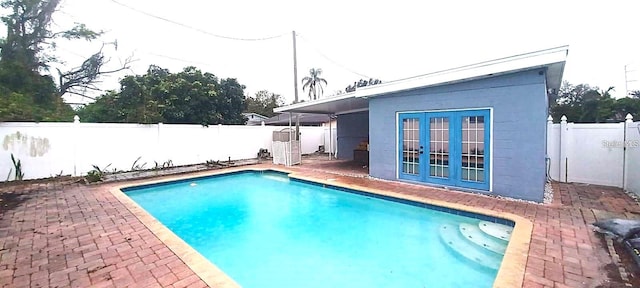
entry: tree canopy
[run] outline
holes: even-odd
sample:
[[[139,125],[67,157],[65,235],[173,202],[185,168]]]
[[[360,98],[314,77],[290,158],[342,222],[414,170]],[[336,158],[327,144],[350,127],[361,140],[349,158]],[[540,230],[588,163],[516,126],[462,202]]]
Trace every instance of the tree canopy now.
[[[82,120],[86,122],[145,123],[170,123],[210,125],[217,124],[244,124],[245,120],[241,114],[245,108],[244,87],[233,78],[221,79],[210,73],[203,73],[195,67],[187,67],[179,73],[172,73],[166,69],[152,65],[144,75],[128,76],[120,81],[121,88],[119,92],[111,91],[97,98],[95,102],[81,108],[78,112]]]
[[[284,101],[279,94],[272,93],[266,90],[262,90],[255,93],[254,97],[246,97],[246,108],[245,112],[257,113],[264,116],[271,117],[275,116],[276,114],[273,109],[284,105]]]
[[[554,119],[560,119],[564,114],[570,122],[583,123],[616,122],[624,121],[625,116],[629,113],[635,116],[640,115],[640,98],[634,98],[626,97],[618,99],[613,98],[611,94],[615,90],[613,86],[603,90],[597,87],[592,87],[587,84],[582,84],[574,85],[566,81],[562,85],[556,98],[550,104],[550,113]]]
[[[0,18],[7,30],[6,38],[0,39],[0,121],[41,121],[70,120],[74,112],[62,99],[63,94],[70,93],[84,96],[86,90],[99,90],[92,84],[102,75],[116,72],[128,68],[129,58],[121,68],[110,71],[103,71],[103,65],[108,62],[101,49],[86,60],[78,67],[69,71],[57,71],[59,75],[56,80],[49,73],[52,63],[60,63],[55,55],[56,41],[63,39],[68,40],[96,40],[103,32],[96,32],[79,23],[69,29],[58,31],[52,30],[53,16],[62,0],[2,0],[0,4],[8,13]]]

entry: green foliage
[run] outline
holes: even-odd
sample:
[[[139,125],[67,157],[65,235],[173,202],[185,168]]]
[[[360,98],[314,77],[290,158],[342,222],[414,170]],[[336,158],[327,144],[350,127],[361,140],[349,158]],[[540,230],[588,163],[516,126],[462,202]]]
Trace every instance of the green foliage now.
[[[241,114],[245,105],[244,92],[244,86],[240,84],[234,79],[220,79],[210,73],[203,73],[195,67],[187,67],[179,73],[171,73],[165,69],[152,65],[145,75],[128,76],[120,81],[121,88],[119,92],[107,92],[94,102],[77,111],[81,118],[88,122],[143,123],[170,123],[210,125],[219,124],[244,124],[244,119]]]
[[[62,0],[5,0],[0,3],[1,7],[11,12],[1,18],[7,29],[7,36],[2,43],[0,54],[2,61],[17,63],[27,70],[36,72],[42,69],[47,69],[49,62],[56,61],[56,57],[46,52],[55,49],[56,45],[56,39],[76,39],[93,40],[102,34],[102,32],[96,32],[89,29],[83,24],[76,24],[76,26],[68,30],[54,32],[51,28],[53,22],[51,18]]]
[[[85,177],[86,181],[90,183],[98,182],[103,180],[103,174],[99,171],[94,169],[94,170],[89,171]]]
[[[160,163],[156,161],[154,161],[155,165],[153,169],[157,171],[157,170],[166,169],[174,166],[172,160],[167,160],[166,162]]]
[[[51,63],[59,62],[53,53],[56,47],[56,41],[61,39],[70,40],[85,40],[90,41],[98,38],[102,33],[88,29],[84,24],[79,23],[67,30],[54,31],[52,18],[62,0],[1,0],[0,5],[8,14],[1,17],[0,20],[4,23],[7,33],[5,38],[0,40],[0,121],[70,121],[74,114],[72,108],[61,99],[62,95],[68,93],[81,95],[87,89],[96,89],[93,83],[102,75],[116,72],[126,68],[131,59],[127,60],[122,68],[109,71],[101,71],[102,66],[108,61],[102,53],[102,49],[83,62],[81,66],[66,72],[58,70],[57,82],[49,75],[42,75],[43,71],[48,73]]]
[[[45,102],[36,102],[34,97],[29,97],[22,93],[12,91],[0,86],[0,122],[11,121],[69,121],[73,119],[74,111],[70,106],[63,102],[62,98],[53,96]]]
[[[23,180],[24,176],[24,173],[22,169],[22,165],[20,160],[19,159],[17,160],[15,159],[13,153],[11,155],[11,159],[14,167],[12,168],[15,169],[14,180],[18,180],[19,181]]]
[[[312,68],[309,72],[310,74],[302,79],[303,86],[303,90],[308,90],[309,100],[314,100],[319,99],[322,95],[324,91],[323,89],[323,85],[327,85],[327,81],[323,78],[320,77],[322,73],[322,69],[318,68]]]
[[[130,171],[136,171],[143,170],[146,165],[146,162],[141,164],[138,163],[138,162],[141,158],[141,156],[134,161],[131,167]]]
[[[584,84],[573,85],[565,81],[562,86],[555,100],[550,103],[550,112],[553,118],[558,120],[565,114],[569,122],[584,123],[615,122],[623,121],[628,112],[634,115],[639,115],[640,111],[640,98],[626,98],[614,99],[611,94],[614,90],[613,86],[604,90]]]
[[[28,70],[16,63],[8,62],[0,59],[0,122],[9,121],[56,121],[60,120],[69,121],[73,118],[74,113],[71,107],[63,102],[62,98],[56,94],[56,87],[50,76],[43,76],[35,72]]]
[[[104,177],[107,172],[107,170],[111,164],[108,165],[101,169],[100,167],[96,165],[92,165],[93,169],[89,171],[85,177],[86,181],[90,183],[98,182],[104,180]]]
[[[224,164],[222,164],[221,165],[220,160],[207,160],[205,163],[205,164],[208,168],[212,168],[220,166],[224,166]]]
[[[273,109],[284,105],[284,101],[280,95],[265,90],[261,90],[256,93],[254,97],[250,97],[246,98],[246,108],[245,112],[256,113],[264,116],[271,117],[275,116],[276,114]]]

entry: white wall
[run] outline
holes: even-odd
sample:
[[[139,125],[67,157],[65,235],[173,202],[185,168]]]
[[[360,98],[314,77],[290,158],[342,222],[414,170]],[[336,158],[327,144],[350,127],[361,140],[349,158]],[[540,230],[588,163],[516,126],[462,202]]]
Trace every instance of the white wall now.
[[[86,123],[0,123],[0,140],[2,144],[0,151],[0,181],[5,181],[13,165],[10,158],[12,154],[22,162],[25,179],[34,179],[54,176],[61,173],[65,175],[82,175],[92,169],[92,164],[102,168],[110,164],[109,169],[130,170],[134,161],[141,156],[138,165],[146,164],[145,168],[154,168],[154,160],[161,164],[170,159],[174,165],[182,165],[202,163],[208,160],[231,160],[256,158],[259,148],[272,149],[272,131],[279,131],[285,127],[268,126],[218,125],[206,127],[199,125],[155,124],[108,124]],[[328,127],[301,127],[302,154],[313,153],[327,141]]]
[[[640,195],[640,122],[633,122],[629,121],[625,123],[612,123],[584,124],[562,122],[558,124],[548,123],[547,136],[547,157],[549,157],[550,172],[549,174],[552,179],[563,182],[574,182],[621,187]],[[627,131],[625,136],[625,125]]]

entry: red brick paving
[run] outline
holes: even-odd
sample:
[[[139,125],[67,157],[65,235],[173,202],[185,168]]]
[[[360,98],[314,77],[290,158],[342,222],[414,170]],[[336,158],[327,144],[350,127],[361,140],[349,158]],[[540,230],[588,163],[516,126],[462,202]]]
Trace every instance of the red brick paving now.
[[[6,287],[155,287],[206,287],[205,283],[197,276],[103,186],[62,185],[54,184],[35,184],[2,188],[2,193],[15,195],[21,203],[14,207],[6,207],[7,201],[0,202],[0,287]]]
[[[170,250],[107,190],[108,185],[95,185],[91,186],[49,183],[45,184],[29,184],[0,188],[0,195],[4,201],[0,203],[0,287],[206,287],[205,283],[196,275]],[[322,164],[300,166],[291,169],[306,176],[334,179],[338,182],[369,187],[517,214],[530,219],[534,225],[523,287],[625,287],[610,269],[604,267],[613,261],[607,250],[603,247],[601,238],[588,225],[601,215],[630,218],[640,213],[640,206],[619,189],[609,187],[554,183],[555,198],[552,204],[544,205],[512,201],[467,193],[455,192],[396,182],[372,180],[360,176],[366,175],[366,167],[326,162],[331,169],[351,176],[324,173]]]

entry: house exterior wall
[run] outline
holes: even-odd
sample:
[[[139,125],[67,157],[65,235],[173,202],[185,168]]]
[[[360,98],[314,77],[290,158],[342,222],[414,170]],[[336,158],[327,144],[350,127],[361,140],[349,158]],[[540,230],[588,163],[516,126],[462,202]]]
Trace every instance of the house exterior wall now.
[[[535,201],[542,201],[546,176],[545,170],[547,99],[544,69],[532,70],[454,84],[420,89],[371,98],[369,102],[369,119],[370,155],[376,155],[370,159],[370,175],[379,178],[393,180],[397,179],[397,112],[485,108],[492,108],[492,167],[491,171],[492,177],[491,193],[499,195]]]
[[[357,147],[360,142],[368,140],[369,136],[369,115],[367,111],[337,115],[337,135],[338,159],[353,160],[353,150]]]

